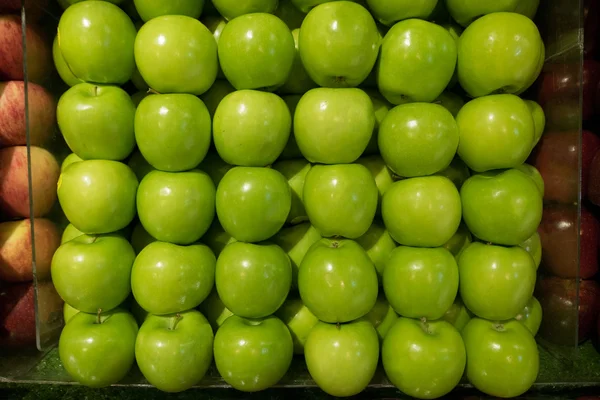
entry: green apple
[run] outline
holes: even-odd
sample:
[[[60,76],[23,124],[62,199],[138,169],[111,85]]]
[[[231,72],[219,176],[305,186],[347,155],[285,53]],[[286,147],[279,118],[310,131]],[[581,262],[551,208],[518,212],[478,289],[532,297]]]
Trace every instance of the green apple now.
[[[215,147],[220,157],[229,164],[251,167],[262,167],[272,164],[279,156],[283,150],[290,136],[292,120],[289,110],[283,99],[272,93],[253,90],[239,90],[229,94],[222,99],[215,112],[213,122],[213,135]]]
[[[294,129],[294,117],[296,108],[302,96],[300,95],[287,95],[282,97],[289,109],[292,117],[292,126],[290,136],[286,145],[279,158],[280,160],[299,158],[303,158],[302,154],[298,146],[295,138]]]
[[[503,245],[518,245],[532,236],[541,222],[543,203],[542,197],[534,181],[524,173],[515,169],[492,171],[471,176],[463,185],[461,191],[463,218],[470,232],[480,240]]]
[[[518,245],[528,252],[533,259],[535,265],[538,269],[541,262],[542,252],[542,245],[540,236],[537,231],[527,239],[523,242]]]
[[[331,2],[313,1],[313,4],[324,3],[312,8],[302,23],[299,35],[299,51],[302,63],[311,79],[321,87],[356,87],[366,79],[375,64],[378,55],[381,39],[375,21],[368,11],[361,5],[348,1],[335,1]]]
[[[131,309],[131,313],[134,317],[139,325],[141,325],[150,314],[139,305],[135,300],[136,299],[132,299]]]
[[[266,389],[274,385],[281,380],[290,366],[293,355],[293,342],[289,330],[281,320],[272,316],[257,320],[248,320],[235,315],[228,318],[219,329],[216,334],[214,342],[214,358],[218,372],[229,385],[238,390],[246,392],[254,392]]]
[[[60,337],[58,347],[59,357],[64,368],[74,380],[83,385],[94,388],[102,388],[117,383],[125,377],[135,362],[135,344],[138,326],[133,316],[121,309],[117,309],[95,315],[81,312],[72,318],[62,331]]]
[[[370,96],[375,114],[375,124],[372,136],[362,156],[375,155],[379,155],[378,140],[378,133],[381,123],[389,111],[394,106],[388,102],[378,91],[374,90],[369,90],[365,92]],[[376,88],[376,81],[374,85]]]
[[[131,78],[135,65],[133,50],[134,41],[136,37],[136,29],[128,15],[117,6],[106,1],[82,1],[67,8],[61,16],[58,26],[58,46],[66,64],[74,76],[79,80],[92,83],[105,84],[124,84]]]
[[[494,169],[513,168],[525,162],[533,147],[535,130],[533,118],[526,103],[517,96],[510,94],[497,94],[478,98],[470,101],[462,107],[456,119],[460,134],[460,140],[457,153],[469,168],[477,172],[482,172]]]
[[[154,94],[146,91],[139,91],[131,95],[131,98],[135,106],[137,107],[142,100],[146,97],[152,94]]]
[[[542,176],[540,172],[533,166],[529,164],[522,164],[514,168],[519,170],[529,176],[533,180],[537,187],[542,197],[544,196],[545,188],[545,184]]]
[[[163,316],[150,315],[140,327],[135,344],[135,354],[138,367],[147,381],[158,389],[167,392],[180,392],[188,389],[200,382],[208,370],[212,360],[214,335],[211,327],[206,318],[199,311],[191,310],[179,314]]]
[[[216,80],[207,92],[200,96],[201,100],[203,101],[207,108],[212,119],[218,106],[223,99],[225,97],[229,94],[235,91],[235,90],[228,81],[224,80]]]
[[[304,354],[304,348],[307,338],[313,327],[319,323],[319,321],[315,315],[305,306],[299,297],[288,297],[281,307],[277,311],[275,315],[282,320],[289,330],[291,334],[293,342],[294,354],[300,355]]]
[[[64,10],[73,4],[78,3],[82,1],[87,1],[85,0],[57,0],[58,3]],[[105,0],[103,1],[108,1],[111,3],[119,5],[123,3],[125,1],[123,0]]]
[[[227,172],[218,185],[216,199],[216,210],[219,221],[226,232],[237,240],[247,242],[258,242],[268,239],[277,233],[284,224],[291,209],[292,198],[291,190],[285,177],[279,172],[273,169],[256,167],[234,167]]]
[[[290,261],[286,253],[278,246],[269,242],[253,243],[234,242],[227,245],[221,252],[217,261],[215,280],[219,297],[228,309],[236,315],[247,318],[262,318],[272,314],[283,304],[290,290],[292,278],[292,269]]]
[[[292,70],[295,54],[294,38],[286,24],[278,18],[270,14],[264,13],[255,13],[240,16],[227,23],[222,32],[218,44],[218,57],[223,72],[228,81],[238,90],[245,89],[255,89],[273,91],[285,83]],[[278,2],[273,0],[274,4],[273,11]]]
[[[458,258],[464,249],[465,249],[472,243],[473,239],[471,234],[468,230],[465,225],[461,223],[459,227],[453,236],[442,246],[452,253],[452,254],[458,261]]]
[[[170,243],[156,241],[146,246],[136,257],[131,273],[131,288],[136,301],[140,306],[151,314],[162,315],[181,312],[198,306],[210,293],[215,282],[216,258],[208,246],[201,244],[182,246]]]
[[[140,73],[138,67],[137,69],[137,65],[133,73],[131,78],[131,82],[139,91],[148,92],[149,88],[148,84],[146,83]]]
[[[127,226],[134,218],[136,211],[135,200],[138,182],[134,173],[127,165],[116,161],[102,160],[88,160],[73,164],[61,174],[57,186],[58,198],[62,209],[69,221],[79,230],[88,234],[98,234],[114,232]]]
[[[214,332],[216,332],[226,319],[233,315],[233,314],[223,303],[219,297],[216,288],[213,289],[207,298],[200,304],[198,308],[206,318],[210,324]]]
[[[532,297],[521,312],[514,318],[523,324],[531,333],[534,337],[538,331],[541,324],[542,317],[543,311],[540,302],[534,297]]]
[[[318,231],[309,222],[306,222],[283,228],[271,240],[281,247],[287,254],[291,262],[292,268],[292,287],[297,288],[298,269],[304,257],[311,246],[322,238]]]
[[[217,10],[225,19],[230,20],[246,14],[257,13],[273,13],[276,9],[278,5],[278,0],[248,0],[241,2],[238,0],[212,0],[213,5]]]
[[[466,325],[470,320],[472,316],[471,312],[468,310],[458,295],[454,302],[446,312],[442,318],[451,324],[461,333]]]
[[[227,23],[227,20],[222,16],[217,13],[214,15],[208,15],[200,20],[211,32],[218,46],[218,42],[223,29]],[[219,64],[217,74],[217,80],[221,80],[225,78],[225,77],[221,68]]]
[[[73,239],[82,235],[84,235],[84,233],[80,231],[75,227],[71,224],[68,224],[66,228],[64,230],[61,237],[61,244],[63,244]]]
[[[306,213],[302,199],[305,179],[312,165],[306,159],[296,159],[292,160],[284,160],[274,163],[272,168],[278,171],[287,179],[291,189],[292,197],[292,203],[290,212],[287,218],[287,222],[293,224],[306,221],[308,217]]]
[[[53,57],[54,65],[59,75],[63,82],[69,86],[74,86],[82,81],[76,77],[70,69],[65,60],[60,49],[58,41],[58,35],[55,35],[53,42],[52,53]]]
[[[539,0],[501,0],[492,2],[477,0],[446,0],[447,8],[454,20],[463,26],[467,26],[475,20],[485,15],[500,12],[515,12],[526,16],[531,19],[534,17],[540,2]]]
[[[187,16],[179,15],[168,15],[155,18],[145,23],[136,36],[134,50],[136,64],[143,78],[154,91],[161,93],[185,93],[200,95],[206,92],[216,79],[218,67],[217,44],[211,32],[198,20]]]
[[[376,268],[380,281],[383,275],[385,264],[392,252],[397,246],[387,230],[380,222],[374,221],[365,234],[356,239],[356,240],[364,249]]]
[[[402,177],[410,177],[430,175],[440,171],[449,166],[455,155],[459,144],[459,131],[455,120],[450,112],[440,105],[425,103],[412,103],[397,106],[390,110],[380,125],[378,137],[378,145],[383,159],[393,172]]]
[[[401,104],[409,102],[430,102],[435,100],[449,84],[455,69],[457,57],[457,52],[455,40],[446,29],[433,23],[417,19],[409,19],[395,24],[387,33],[382,41],[380,57],[377,69],[377,79],[380,92],[393,104]]]
[[[364,317],[364,318],[372,323],[376,330],[381,344],[387,334],[398,318],[398,316],[391,305],[390,305],[383,294],[384,293],[380,293],[374,306]]]
[[[207,108],[199,98],[190,94],[159,94],[147,97],[140,102],[135,113],[135,140],[141,153],[147,162],[158,170],[173,172],[186,171],[194,168],[203,160],[207,153],[211,142],[211,119]]]
[[[277,8],[274,13],[274,15],[281,19],[288,26],[290,30],[295,30],[300,28],[303,21],[306,15],[305,13],[301,11],[293,4],[293,0],[279,0]]]
[[[388,332],[382,346],[382,361],[385,372],[390,381],[400,390],[407,395],[425,399],[441,398],[451,392],[460,381],[464,373],[467,360],[467,353],[460,333],[449,323],[445,321],[422,321],[400,317]]]
[[[322,239],[310,247],[301,263],[298,274],[298,286],[300,295],[304,303],[315,316],[324,322],[335,323],[341,323],[351,321],[366,315],[374,306],[377,298],[378,290],[377,276],[375,267],[363,248],[354,241],[346,239],[335,240],[329,239]]]
[[[367,4],[374,17],[386,26],[391,26],[399,21],[411,18],[429,19],[428,18],[434,10],[439,0],[403,0],[399,1],[395,0],[366,0]]]
[[[147,232],[157,240],[179,244],[190,244],[198,240],[208,229],[215,215],[215,204],[216,190],[213,182],[207,173],[197,170],[193,170],[185,172],[165,172],[156,170],[147,174],[141,182],[137,194],[137,207],[139,218]]]
[[[278,90],[279,93],[286,94],[302,94],[317,86],[308,74],[302,62],[298,48],[298,41],[300,29],[294,29],[292,32],[296,50],[292,69],[286,81]]]
[[[296,107],[294,117],[294,135],[299,148],[303,156],[311,162],[327,164],[345,164],[355,162],[365,150],[372,136],[375,124],[375,115],[371,100],[365,92],[356,88],[316,88],[303,95]]]
[[[61,165],[61,173],[65,171],[66,168],[73,164],[77,162],[83,161],[83,159],[74,153],[70,153],[70,154],[66,156]]]
[[[432,103],[438,104],[444,107],[456,118],[460,109],[464,106],[465,102],[463,98],[459,95],[453,92],[447,91],[443,91]]]
[[[544,62],[545,54],[544,44],[537,27],[532,20],[520,14],[507,12],[498,12],[483,16],[468,26],[461,36],[458,41],[458,76],[461,87],[472,97],[478,97],[496,93],[521,94],[533,83],[540,73]]]
[[[440,171],[435,175],[443,176],[451,180],[459,190],[467,179],[471,176],[471,172],[464,162],[458,157],[454,157],[449,166],[444,169]]]
[[[80,311],[66,303],[64,303],[63,308],[63,317],[65,324],[69,322],[72,318],[73,317],[79,313]]]
[[[546,123],[546,119],[544,111],[542,107],[537,102],[530,100],[524,100],[532,114],[534,125],[534,141],[533,146],[537,145],[543,134],[545,127]]]
[[[456,232],[461,221],[461,200],[457,189],[449,179],[439,176],[431,176],[405,179],[394,183],[386,192],[382,201],[382,215],[383,221],[391,236],[398,243],[405,246],[436,247],[443,246]]]
[[[199,166],[199,168],[207,173],[211,177],[216,188],[220,182],[223,177],[230,169],[234,167],[233,165],[227,163],[221,159],[216,151],[209,151],[206,156],[202,162]]]
[[[133,230],[131,238],[131,244],[137,256],[145,247],[151,243],[157,240],[149,234],[144,228],[140,222],[137,222]]]
[[[185,15],[196,19],[200,17],[203,9],[205,0],[173,0],[166,2],[157,2],[153,0],[133,0],[135,7],[141,18],[145,22],[157,17],[165,15]]]
[[[89,313],[94,313],[99,310],[108,311],[117,307],[127,298],[130,293],[131,272],[135,256],[135,252],[127,240],[115,234],[97,236],[81,235],[61,245],[56,251],[52,259],[51,272],[53,282],[57,292],[65,302],[78,310]]]
[[[529,390],[537,378],[539,369],[539,356],[538,347],[534,338],[525,326],[518,321],[512,320],[501,323],[477,318],[473,318],[462,331],[467,357],[466,377],[475,388],[489,395],[506,398],[517,397]]]
[[[523,309],[532,296],[536,278],[536,270],[533,259],[525,250],[519,247],[506,247],[474,242],[463,251],[458,261],[460,280],[460,294],[461,298],[470,311],[479,317],[491,320],[506,320],[516,317]]]
[[[202,237],[201,241],[205,244],[212,250],[217,258],[225,246],[236,241],[233,237],[226,232],[224,230],[217,219],[214,219],[210,227]]]
[[[386,164],[382,157],[378,155],[373,155],[371,156],[364,156],[358,159],[356,162],[368,168],[375,180],[378,191],[378,203],[376,213],[376,215],[381,215],[381,202],[384,194],[394,182],[394,177],[392,172]]]
[[[336,325],[319,322],[311,331],[306,341],[305,348],[305,355],[306,365],[311,376],[317,385],[330,396],[345,397],[358,394],[366,388],[375,374],[379,358],[379,342],[376,330],[369,321],[359,320],[341,325]]]
[[[135,139],[133,125],[136,108],[128,93],[116,86],[104,86],[85,83],[81,83],[72,87],[61,96],[58,103],[56,112],[58,125],[65,140],[71,151],[83,159],[123,160],[132,152],[135,146]]]
[[[400,315],[412,318],[425,318],[434,320],[441,318],[452,304],[457,295],[459,283],[459,273],[456,261],[452,254],[444,248],[424,248],[400,246],[392,251],[386,262],[383,277],[383,286],[386,297],[393,308]]]
[[[440,24],[445,29],[448,31],[455,41],[458,46],[458,40],[464,29],[460,26],[450,21],[449,15],[446,23]],[[457,85],[458,81],[458,71],[456,67],[451,79],[446,88],[446,91],[442,93],[442,95],[449,89],[453,89]],[[429,19],[433,22],[439,23],[433,19]],[[438,1],[438,4],[443,3],[443,1]],[[446,12],[447,15],[447,9]]]
[[[311,223],[320,233],[324,237],[340,236],[352,239],[357,238],[365,234],[371,225],[376,211],[378,193],[375,181],[367,168],[359,164],[338,164],[334,165],[314,165],[306,175],[303,195],[304,205]]]
[[[135,174],[140,183],[144,177],[150,172],[156,169],[150,165],[145,159],[139,150],[140,149],[136,149],[131,155],[127,164]]]

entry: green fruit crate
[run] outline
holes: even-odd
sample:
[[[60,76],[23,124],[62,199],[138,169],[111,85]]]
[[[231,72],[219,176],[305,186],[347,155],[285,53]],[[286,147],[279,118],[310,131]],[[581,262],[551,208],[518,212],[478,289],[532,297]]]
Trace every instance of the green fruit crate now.
[[[457,297],[459,276],[454,272],[455,289],[429,279],[432,291],[451,300],[441,323],[417,319],[429,310],[414,299],[392,298],[396,283],[409,279],[410,272],[393,269],[383,277],[383,268],[395,246],[439,247],[437,263],[480,265],[484,248],[495,243],[500,260],[539,266],[536,274],[519,272],[519,279],[530,281],[535,297],[511,320],[484,326],[498,330],[535,331],[540,370],[526,393],[471,381],[479,376],[500,374],[499,382],[511,374],[499,370],[462,377],[450,394],[438,388],[437,396],[470,399],[491,396],[548,399],[600,394],[600,286],[597,281],[600,229],[600,2],[593,0],[396,0],[355,0],[351,5],[319,0],[189,0],[178,12],[195,18],[151,19],[156,15],[175,14],[169,1],[132,0],[84,1],[111,27],[95,33],[112,42],[112,54],[94,54],[94,41],[79,34],[94,23],[74,11],[82,0],[0,0],[0,388],[40,398],[61,396],[100,396],[126,398],[157,396],[161,376],[146,379],[136,362],[118,382],[86,390],[63,366],[57,345],[66,320],[79,311],[65,308],[64,297],[80,302],[79,325],[109,318],[127,323],[150,321],[139,302],[154,310],[153,324],[170,324],[171,331],[183,320],[197,318],[203,329],[216,331],[230,314],[217,295],[239,296],[227,279],[236,272],[219,267],[218,259],[237,259],[231,248],[255,253],[262,263],[287,263],[293,268],[264,281],[261,294],[235,303],[240,327],[273,312],[288,324],[301,305],[321,327],[321,340],[347,322],[376,333],[380,347],[385,335],[378,327],[397,325],[397,317],[430,333],[441,325],[459,333],[475,315],[501,321],[507,312],[494,305],[481,276],[460,277],[463,302]],[[319,379],[313,380],[301,351],[305,340],[294,337],[294,356],[284,377],[253,394],[234,390],[212,362],[203,378],[178,398],[204,395],[208,398],[321,397],[358,394],[343,385],[358,385],[356,376],[343,384],[327,382],[333,370],[352,369],[352,358],[331,367],[321,354]],[[126,283],[129,298],[106,307],[127,307],[127,311],[94,313],[76,291],[57,293],[78,271],[53,267],[72,257],[77,247],[104,243],[114,282]],[[324,270],[308,263],[300,275],[297,268],[310,246],[315,261],[335,248],[345,264],[367,262],[377,269],[348,279],[378,288],[365,299],[347,295],[334,313],[322,307],[328,282],[315,283]],[[206,264],[216,286],[190,283],[190,274],[170,280],[158,270],[135,271],[139,251],[156,240],[146,230],[165,244],[153,243],[154,256],[172,252],[173,246],[204,242],[179,257]],[[482,141],[480,135],[489,126],[474,117],[493,107],[506,107],[514,123],[504,133],[522,129],[514,120],[524,109],[535,148],[516,157],[505,142]],[[484,213],[496,204],[483,199],[490,190],[485,178],[462,185],[471,175],[497,169],[512,169],[500,178],[530,189],[520,200],[529,211]],[[477,48],[477,33],[461,36],[471,21],[500,10],[512,12],[496,19],[478,20],[480,32],[538,54],[538,59],[512,55],[519,65],[496,59]],[[394,365],[391,350],[380,356],[372,378],[360,398],[399,398],[407,395],[398,386],[402,378],[388,379],[381,360]],[[143,192],[163,193],[159,186],[175,172],[186,174],[185,180],[169,181],[169,191],[196,190],[195,209],[186,202],[175,204],[135,194],[144,176]],[[435,62],[415,56],[409,61],[396,59],[402,41],[384,40],[391,31],[406,42],[441,43]],[[413,207],[411,182],[433,174],[440,176],[426,195],[443,204],[422,212]],[[103,193],[86,191],[94,182],[63,172],[83,159],[118,160],[88,168],[89,175],[101,170]],[[345,173],[355,183],[352,199],[328,200],[323,180],[343,179]],[[323,35],[336,36],[336,11],[365,31],[351,31],[330,55]],[[131,348],[138,331],[127,327],[104,354],[107,365]],[[397,126],[415,127],[416,118],[439,133],[435,139],[415,143],[398,133]],[[254,193],[258,201],[250,207],[239,199],[258,182],[280,183],[292,194]],[[174,312],[168,307],[180,287],[203,292],[199,301]],[[180,152],[163,132],[180,130],[183,125],[210,133],[201,139],[180,138]],[[514,244],[515,225],[542,219],[536,234]],[[345,71],[348,76],[327,73],[343,64],[348,48],[362,51],[359,63]],[[365,137],[321,142],[321,137],[345,128]],[[185,52],[162,53],[154,45],[170,40],[186,43]],[[420,249],[392,253],[397,263],[434,253]],[[504,362],[525,368],[511,379],[526,381],[534,368],[508,356]],[[237,189],[232,166],[267,167],[255,174],[236,167],[235,179],[251,182]],[[98,95],[110,99],[104,110],[86,113]],[[468,351],[450,358],[490,367]],[[106,297],[118,298],[123,290],[117,283],[102,286]],[[523,15],[534,19],[545,49],[535,48],[536,29],[530,21],[519,27]],[[264,35],[268,43],[240,42],[239,34]],[[193,52],[202,67],[195,76],[185,68]],[[413,143],[421,153],[412,158],[399,156]],[[252,104],[267,104],[268,114],[252,114]],[[232,360],[236,355],[222,344],[220,360]],[[269,123],[276,135],[253,139]],[[304,288],[280,308],[290,288]],[[447,68],[456,58],[471,70]],[[83,355],[70,351],[71,371]],[[87,278],[101,287],[105,272]],[[103,202],[102,216],[94,215],[94,201]],[[499,100],[485,96],[503,93],[519,94]],[[361,87],[337,92],[316,87]],[[342,171],[325,164],[354,164]],[[275,280],[288,282],[281,288],[265,285]],[[68,250],[63,245],[89,231]],[[229,109],[216,107],[228,94]],[[413,396],[437,397],[414,388]],[[434,162],[426,158],[444,145]],[[448,241],[442,223],[455,233]],[[204,350],[213,359],[213,340]],[[170,112],[179,114],[174,121],[162,117]],[[334,218],[322,204],[337,208]],[[236,384],[254,392],[242,378]],[[249,108],[243,121],[238,107]],[[135,37],[135,64],[130,55]],[[256,215],[272,215],[257,223]],[[403,29],[394,23],[409,19]],[[315,114],[330,107],[330,114]]]

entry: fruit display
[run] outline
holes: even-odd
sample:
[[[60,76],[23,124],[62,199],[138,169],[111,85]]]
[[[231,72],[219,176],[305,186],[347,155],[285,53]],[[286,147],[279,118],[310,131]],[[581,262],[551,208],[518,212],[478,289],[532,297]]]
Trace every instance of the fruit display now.
[[[528,391],[537,380],[541,361],[536,337],[559,345],[574,345],[590,337],[597,324],[600,288],[594,280],[598,269],[600,189],[600,141],[595,134],[593,113],[600,74],[594,61],[586,61],[581,80],[575,68],[546,60],[551,44],[537,17],[539,1],[505,1],[495,5],[473,1],[181,0],[170,2],[139,0],[49,0],[57,17],[46,25],[28,22],[27,54],[0,52],[0,104],[0,290],[12,300],[0,312],[0,347],[22,342],[42,348],[41,326],[54,327],[60,363],[72,381],[94,389],[121,383],[136,369],[157,390],[176,394],[201,384],[209,374],[218,374],[221,383],[241,392],[259,392],[278,385],[298,364],[327,396],[357,396],[376,378],[417,399],[445,398],[463,381],[490,397],[517,397]],[[0,15],[0,34],[6,30],[7,46],[16,47],[17,17]],[[573,125],[576,93],[583,92],[584,132]],[[48,312],[36,324],[33,290]],[[24,78],[18,68],[35,64]]]

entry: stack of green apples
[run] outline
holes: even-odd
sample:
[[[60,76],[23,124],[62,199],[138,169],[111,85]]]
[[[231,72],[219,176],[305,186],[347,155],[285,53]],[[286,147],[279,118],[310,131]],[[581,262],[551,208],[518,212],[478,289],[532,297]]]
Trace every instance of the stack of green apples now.
[[[53,57],[60,76],[70,86],[57,105],[58,125],[72,153],[63,164],[57,197],[70,224],[52,261],[53,282],[66,304],[66,324],[58,344],[62,363],[75,380],[97,388],[123,380],[135,361],[150,384],[170,393],[185,390],[201,382],[213,359],[222,378],[238,391],[261,391],[280,382],[295,356],[303,357],[314,382],[331,396],[352,396],[367,388],[380,362],[390,382],[406,394],[422,399],[446,396],[465,376],[475,387],[492,396],[511,397],[527,392],[537,377],[539,360],[535,337],[542,316],[538,301],[532,296],[541,253],[537,228],[541,218],[544,184],[536,169],[524,163],[544,131],[544,114],[537,103],[519,97],[538,77],[544,61],[544,44],[532,19],[537,1],[506,1],[493,5],[476,1],[410,1],[230,0],[159,2],[138,0],[123,10],[110,2],[90,0],[68,6],[60,19]]]

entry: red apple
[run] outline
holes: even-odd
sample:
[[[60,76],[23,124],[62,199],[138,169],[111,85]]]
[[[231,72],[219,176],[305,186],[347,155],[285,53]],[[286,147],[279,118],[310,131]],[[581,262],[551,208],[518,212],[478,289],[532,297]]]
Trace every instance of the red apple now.
[[[0,280],[12,282],[24,282],[33,280],[32,240],[31,219],[0,223]],[[34,229],[36,272],[38,281],[49,279],[52,256],[61,243],[61,235],[57,227],[52,221],[42,218],[33,219]]]
[[[0,213],[9,218],[17,218],[21,217],[28,218],[32,216],[30,212],[30,205],[27,146],[17,146],[0,149]],[[51,209],[57,198],[56,189],[60,171],[59,164],[51,153],[44,149],[32,146],[30,150],[31,156],[31,166],[33,217],[44,217]]]
[[[591,163],[589,170],[588,197],[588,198],[594,205],[600,206],[600,151],[598,151],[594,157]]]
[[[580,281],[578,298],[578,285],[576,279],[565,279],[554,277],[545,277],[537,282],[536,296],[540,302],[543,312],[543,317],[539,333],[541,337],[553,343],[561,345],[575,345],[588,338],[596,323],[600,301],[600,287],[597,282],[590,280]]]
[[[0,15],[0,52],[0,81],[19,80],[24,80],[22,35],[21,20],[20,16],[14,15]],[[50,75],[53,70],[53,63],[51,53],[50,41],[41,33],[39,28],[33,24],[27,22],[26,31],[27,61],[29,81],[41,83]]]
[[[44,10],[48,3],[48,0],[25,0],[26,17],[28,22],[32,22],[38,20],[44,12]],[[21,11],[21,0],[0,0],[0,14],[15,14],[20,15]]]
[[[24,81],[10,81],[8,82],[0,82],[0,147],[26,145],[25,89]],[[44,145],[53,132],[56,116],[56,104],[52,95],[41,86],[33,83],[28,83],[28,97],[30,144],[35,146]]]

